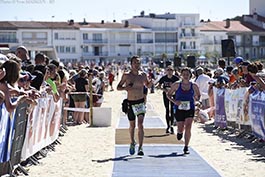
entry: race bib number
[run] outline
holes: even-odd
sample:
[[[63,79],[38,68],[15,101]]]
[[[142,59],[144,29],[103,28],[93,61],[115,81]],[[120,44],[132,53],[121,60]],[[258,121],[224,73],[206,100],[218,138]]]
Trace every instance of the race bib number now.
[[[139,103],[141,104],[136,104],[132,105],[132,108],[135,115],[138,116],[139,114],[143,114],[147,112],[146,111],[145,104],[143,103]]]
[[[181,101],[181,103],[178,107],[179,110],[190,110],[190,101]]]

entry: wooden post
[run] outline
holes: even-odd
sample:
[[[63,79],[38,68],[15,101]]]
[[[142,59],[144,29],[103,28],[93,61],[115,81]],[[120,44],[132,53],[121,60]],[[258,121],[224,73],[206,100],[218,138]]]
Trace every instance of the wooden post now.
[[[92,77],[94,76],[90,75],[89,78],[89,87],[90,95],[89,93],[90,97],[89,95],[90,101],[89,99],[90,103],[90,108],[89,119],[90,127],[94,126],[93,125],[93,92],[92,81]]]

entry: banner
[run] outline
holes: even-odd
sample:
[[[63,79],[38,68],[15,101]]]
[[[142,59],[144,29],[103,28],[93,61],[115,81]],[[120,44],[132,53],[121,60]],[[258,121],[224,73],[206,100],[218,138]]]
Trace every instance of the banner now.
[[[235,90],[227,89],[225,91],[225,109],[227,120],[233,122],[240,124],[250,125],[249,119],[248,116],[248,109],[249,95],[247,89],[248,88],[240,88]]]
[[[218,89],[216,93],[215,106],[216,107],[215,112],[215,118],[214,123],[216,127],[225,128],[226,128],[227,125],[226,120],[225,104],[224,103],[225,99],[224,98],[225,94],[225,90],[223,87],[222,89]]]
[[[242,109],[239,115],[240,120],[239,123],[243,125],[250,125],[249,112],[249,95],[250,95],[248,91],[248,88],[240,88],[239,91],[239,100],[243,100],[241,101],[242,103]]]
[[[236,122],[237,107],[237,103],[238,99],[236,98],[238,98],[236,90],[226,89],[225,94],[225,110],[227,118],[227,121],[234,122]]]
[[[265,94],[264,92],[256,91],[250,95],[249,110],[249,114],[251,126],[253,131],[256,136],[265,140],[265,101]]]
[[[21,154],[22,148],[24,141],[25,137],[25,133],[27,122],[27,111],[28,105],[25,101],[17,106],[15,115],[14,115],[16,119],[14,127],[14,137],[12,145],[11,158],[11,165],[13,166],[19,164],[21,161]]]
[[[10,154],[8,154],[8,142],[10,133],[9,120],[9,114],[7,110],[6,109],[5,105],[2,103],[0,106],[0,140],[0,163],[2,163],[8,161],[10,158]]]
[[[62,112],[62,100],[61,98],[58,102],[54,102],[52,95],[48,95],[47,97],[38,99],[38,103],[37,105],[30,108],[27,126],[24,144],[23,146],[21,158],[24,160],[33,155],[39,151],[43,148],[49,145],[55,141],[58,138],[59,134],[60,124],[60,120]]]

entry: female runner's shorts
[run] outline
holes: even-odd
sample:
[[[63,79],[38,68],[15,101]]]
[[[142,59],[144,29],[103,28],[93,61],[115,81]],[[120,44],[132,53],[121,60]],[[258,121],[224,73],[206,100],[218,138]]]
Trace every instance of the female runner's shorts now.
[[[193,118],[194,116],[195,110],[192,109],[188,110],[178,110],[177,108],[175,115],[175,116],[177,122],[184,121],[185,121],[186,118]]]

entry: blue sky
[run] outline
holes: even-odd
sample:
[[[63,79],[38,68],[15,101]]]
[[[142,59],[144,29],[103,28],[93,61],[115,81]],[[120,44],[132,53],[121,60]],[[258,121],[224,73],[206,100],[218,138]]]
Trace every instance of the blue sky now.
[[[167,12],[174,13],[200,13],[200,18],[205,20],[210,19],[213,21],[218,21],[234,17],[238,15],[249,14],[249,0],[0,0],[0,8],[1,10],[0,21],[28,21],[32,20],[37,21],[66,21],[73,18],[76,21],[83,21],[84,17],[89,22],[98,22],[102,20],[111,21],[115,18],[118,23],[123,19],[130,18],[135,15],[139,15],[142,10],[144,10],[146,14],[152,13],[163,14]]]

